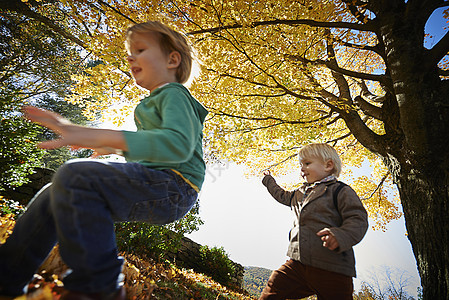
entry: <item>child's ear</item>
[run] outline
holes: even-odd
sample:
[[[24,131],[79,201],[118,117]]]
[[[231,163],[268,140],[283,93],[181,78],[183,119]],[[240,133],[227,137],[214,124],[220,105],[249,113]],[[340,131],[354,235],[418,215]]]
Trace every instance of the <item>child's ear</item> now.
[[[334,169],[334,165],[335,166],[333,161],[329,159],[329,160],[326,161],[325,166],[325,170],[329,172],[330,172]]]
[[[178,68],[181,62],[181,56],[179,52],[177,51],[173,51],[169,54],[168,61],[168,67],[171,68]]]

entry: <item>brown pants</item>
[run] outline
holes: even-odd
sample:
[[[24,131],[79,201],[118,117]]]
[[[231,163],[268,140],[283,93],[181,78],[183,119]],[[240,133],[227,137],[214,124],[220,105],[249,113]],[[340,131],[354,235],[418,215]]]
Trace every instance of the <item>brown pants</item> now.
[[[309,266],[304,265],[298,261],[290,259],[277,270],[273,271],[259,299],[260,300],[301,299],[313,295],[317,295],[318,300],[352,300],[353,286],[352,277]]]

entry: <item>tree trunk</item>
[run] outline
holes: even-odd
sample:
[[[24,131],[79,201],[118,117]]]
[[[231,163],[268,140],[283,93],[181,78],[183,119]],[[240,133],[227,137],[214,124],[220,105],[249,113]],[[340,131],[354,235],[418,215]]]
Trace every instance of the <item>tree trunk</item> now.
[[[448,291],[449,289],[449,248],[448,205],[449,201],[448,190],[448,182],[442,178],[435,174],[434,178],[429,178],[422,180],[413,176],[407,175],[402,177],[398,185],[403,205],[406,222],[406,226],[417,262],[423,288],[423,293],[424,299],[449,299]],[[413,210],[408,207],[413,205]]]
[[[396,159],[390,157],[386,162],[395,179],[400,195],[408,236],[415,256],[423,290],[423,300],[438,299],[449,299],[449,225],[449,192],[448,188],[449,184],[447,172],[437,165],[432,168],[424,167],[421,162],[415,161],[404,166],[404,162],[400,165]],[[422,172],[431,168],[432,172]]]
[[[421,46],[423,42],[423,25],[404,18],[400,18],[393,12],[385,12],[379,20],[381,24],[381,33],[385,47],[387,72],[391,76],[392,92],[397,103],[398,123],[400,131],[392,133],[386,144],[386,150],[381,155],[389,169],[399,190],[408,236],[415,256],[423,290],[423,300],[449,300],[449,153],[447,138],[449,134],[449,118],[447,84],[439,78],[437,65],[428,63],[429,52]]]

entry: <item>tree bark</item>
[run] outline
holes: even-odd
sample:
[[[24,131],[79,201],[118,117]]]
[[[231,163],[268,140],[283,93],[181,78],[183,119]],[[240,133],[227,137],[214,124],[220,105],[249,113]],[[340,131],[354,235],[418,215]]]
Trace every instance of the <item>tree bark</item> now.
[[[408,236],[415,256],[423,290],[423,299],[449,299],[449,189],[449,170],[448,166],[449,152],[447,138],[449,134],[449,121],[448,98],[444,82],[439,78],[437,65],[425,63],[431,58],[423,46],[423,26],[400,17],[393,11],[384,11],[379,15],[380,31],[387,55],[386,63],[394,88],[393,92],[397,105],[398,121],[402,134],[394,133],[395,138],[387,142],[388,148],[383,155],[383,159],[392,174],[399,190]],[[390,111],[390,119],[396,117]]]
[[[435,164],[433,172],[425,174],[423,170],[430,168],[423,166],[421,162],[415,161],[411,163],[401,162],[390,156],[384,160],[393,175],[399,191],[408,235],[415,256],[423,290],[423,299],[449,299],[449,246],[447,242],[449,238],[449,229],[447,225],[449,221],[448,213],[449,209],[448,179],[447,172]]]

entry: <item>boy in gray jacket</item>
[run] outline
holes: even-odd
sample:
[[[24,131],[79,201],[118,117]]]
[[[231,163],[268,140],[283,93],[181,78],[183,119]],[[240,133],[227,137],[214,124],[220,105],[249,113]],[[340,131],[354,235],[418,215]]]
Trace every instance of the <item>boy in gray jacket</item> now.
[[[294,215],[294,225],[290,233],[290,242],[287,255],[291,258],[271,275],[259,299],[300,299],[316,294],[319,300],[333,299],[331,300],[345,299],[352,300],[353,286],[352,277],[356,276],[354,255],[352,247],[362,240],[368,227],[367,213],[355,191],[347,185],[336,181],[341,171],[341,161],[334,148],[326,144],[311,144],[302,148],[299,152],[302,176],[306,181],[301,187],[293,191],[286,191],[279,186],[268,170],[264,172],[265,176],[262,181],[272,196],[279,202],[290,207]]]

